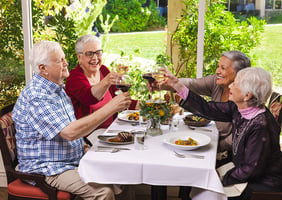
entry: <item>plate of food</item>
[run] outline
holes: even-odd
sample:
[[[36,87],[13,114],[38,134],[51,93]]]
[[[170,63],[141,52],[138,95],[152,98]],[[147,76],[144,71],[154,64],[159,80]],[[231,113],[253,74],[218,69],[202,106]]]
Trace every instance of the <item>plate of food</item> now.
[[[205,126],[211,122],[212,121],[202,117],[200,117],[196,115],[192,114],[190,114],[186,115],[183,119],[184,123],[189,126],[201,127]]]
[[[211,142],[211,138],[208,136],[204,134],[196,132],[195,132],[179,131],[181,132],[176,132],[172,134],[168,134],[163,137],[163,142],[168,145],[171,146],[176,149],[183,150],[193,150],[207,145]]]
[[[109,144],[120,145],[132,144],[134,141],[134,137],[132,133],[130,132],[125,131],[121,131],[116,135],[98,135],[97,137],[101,142]]]
[[[139,110],[124,110],[126,111],[121,111],[123,112],[119,113],[118,118],[120,120],[128,122],[139,122]],[[143,122],[146,123],[148,122]]]

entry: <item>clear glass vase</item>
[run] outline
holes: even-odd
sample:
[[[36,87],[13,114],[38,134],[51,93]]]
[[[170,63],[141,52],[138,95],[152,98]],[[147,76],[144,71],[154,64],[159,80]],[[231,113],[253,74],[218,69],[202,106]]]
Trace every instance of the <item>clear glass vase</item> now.
[[[160,124],[160,119],[158,118],[151,118],[148,120],[147,131],[146,129],[147,134],[153,136],[162,135],[163,133],[160,127],[161,123]]]

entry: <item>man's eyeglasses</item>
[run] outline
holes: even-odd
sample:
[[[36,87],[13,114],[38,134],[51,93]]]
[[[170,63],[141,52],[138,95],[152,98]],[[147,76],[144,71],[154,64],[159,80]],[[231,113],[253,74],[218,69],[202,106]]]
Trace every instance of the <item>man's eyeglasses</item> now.
[[[93,51],[88,51],[84,52],[84,55],[90,58],[92,58],[95,54],[97,57],[101,57],[103,53],[103,52],[102,48],[101,50]],[[83,54],[83,52],[78,53],[81,54]]]

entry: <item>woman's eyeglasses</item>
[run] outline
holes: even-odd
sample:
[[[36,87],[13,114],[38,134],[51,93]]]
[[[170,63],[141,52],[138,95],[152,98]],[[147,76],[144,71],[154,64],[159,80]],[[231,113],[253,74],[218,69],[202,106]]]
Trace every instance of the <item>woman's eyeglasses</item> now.
[[[92,58],[95,54],[97,57],[101,57],[103,53],[103,52],[102,48],[101,50],[93,51],[88,51],[84,52],[84,55],[87,57]],[[83,52],[81,52],[78,54],[83,54]]]

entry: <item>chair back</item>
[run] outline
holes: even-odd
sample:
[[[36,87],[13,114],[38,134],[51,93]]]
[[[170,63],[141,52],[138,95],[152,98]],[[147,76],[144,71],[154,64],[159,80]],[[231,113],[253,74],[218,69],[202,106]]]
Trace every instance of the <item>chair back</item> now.
[[[273,92],[270,98],[269,105],[269,107],[268,105],[270,111],[273,115],[274,117],[278,122],[281,127],[282,127],[282,95],[278,94],[280,93]]]
[[[14,105],[14,104],[8,106],[1,109],[0,112],[0,146],[3,160],[5,168],[15,169],[18,163],[16,147],[15,130],[14,123],[12,119],[12,112]],[[9,183],[15,179],[11,179],[11,177],[7,177],[8,179],[8,183]]]

